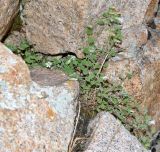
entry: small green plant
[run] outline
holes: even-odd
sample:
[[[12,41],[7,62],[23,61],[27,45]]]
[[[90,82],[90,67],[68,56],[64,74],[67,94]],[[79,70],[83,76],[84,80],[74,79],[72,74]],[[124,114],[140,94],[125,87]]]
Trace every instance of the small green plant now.
[[[127,74],[127,78],[130,79],[132,78],[133,74],[133,73],[129,71]]]
[[[18,48],[12,45],[8,46],[13,50],[14,53],[21,55],[29,66],[41,66],[51,68],[57,68],[62,70],[72,78],[79,80],[80,84],[80,100],[82,104],[83,111],[88,112],[89,117],[92,117],[92,114],[95,114],[100,111],[108,111],[121,121],[129,131],[133,133],[146,147],[149,147],[150,140],[150,135],[148,125],[150,118],[147,113],[140,110],[138,102],[131,97],[123,90],[122,86],[111,84],[104,80],[103,69],[108,67],[107,61],[113,57],[117,54],[117,45],[121,44],[122,38],[121,25],[119,19],[120,15],[115,9],[111,8],[109,10],[103,13],[101,17],[97,21],[97,26],[104,26],[108,28],[108,40],[106,43],[107,49],[99,49],[95,44],[94,29],[92,25],[86,27],[86,46],[82,47],[85,56],[83,59],[79,59],[72,55],[58,57],[46,56],[42,56],[32,50],[32,46],[29,45],[27,41],[23,40]],[[127,78],[131,78],[131,73],[129,73]]]
[[[68,56],[64,58],[58,59],[53,59],[53,65],[61,69],[67,73],[71,77],[77,78],[80,82],[81,91],[81,95],[80,99],[84,109],[86,108],[85,112],[88,111],[92,114],[96,113],[100,111],[108,111],[121,121],[128,130],[134,135],[148,148],[150,144],[151,133],[149,132],[149,128],[148,124],[151,118],[146,114],[148,113],[143,111],[139,108],[140,106],[137,101],[136,101],[123,90],[122,86],[119,86],[112,84],[107,83],[104,79],[103,68],[106,68],[108,59],[115,56],[117,52],[116,50],[116,46],[121,43],[122,39],[121,26],[119,21],[120,15],[114,9],[110,8],[108,11],[104,12],[97,22],[98,26],[107,26],[109,35],[108,36],[108,42],[106,42],[107,50],[100,49],[95,46],[94,29],[91,25],[86,28],[86,41],[87,45],[83,49],[85,57],[84,59],[78,59],[73,56]],[[131,73],[128,73],[128,78],[130,79],[132,75]]]
[[[40,66],[44,66],[45,68],[45,63],[47,62],[45,57],[40,54],[35,52],[32,47],[32,45],[31,45],[27,42],[28,41],[24,39],[24,40],[21,41],[19,46],[16,46],[12,44],[6,44],[7,47],[10,48],[13,52],[14,53],[22,57],[29,66],[29,67],[33,68],[31,67]]]

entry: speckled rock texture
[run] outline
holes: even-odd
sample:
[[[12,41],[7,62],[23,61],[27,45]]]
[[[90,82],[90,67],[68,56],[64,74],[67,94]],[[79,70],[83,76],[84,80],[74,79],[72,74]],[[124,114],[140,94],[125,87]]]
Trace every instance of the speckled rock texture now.
[[[123,39],[121,47],[124,51],[120,53],[114,58],[112,58],[110,65],[111,65],[106,72],[106,77],[110,82],[114,83],[121,83],[125,76],[126,78],[126,73],[139,70],[139,68],[134,65],[138,64],[135,61],[140,53],[139,49],[144,45],[147,43],[149,35],[147,27],[144,22],[149,22],[149,20],[153,19],[154,15],[157,10],[158,6],[158,0],[137,0],[139,1],[133,0],[127,0],[129,1],[123,0],[116,0],[108,1],[104,0],[98,1],[100,0],[95,0],[90,4],[92,4],[91,9],[91,16],[95,17],[100,15],[103,11],[112,6],[113,6],[121,13],[122,27]],[[106,33],[105,35],[102,31],[102,35],[99,35],[98,41],[102,44],[103,44],[103,39],[105,42]],[[117,75],[123,75],[122,78],[117,78]],[[117,72],[117,68],[118,70],[120,72]],[[118,66],[119,64],[120,68]],[[128,67],[126,68],[123,67]],[[121,79],[120,81],[118,80]]]
[[[60,85],[69,80],[69,77],[61,71],[57,70],[58,69],[52,70],[50,70],[46,68],[42,68],[38,67],[40,68],[34,68],[30,70],[31,77],[33,81],[34,81],[40,85],[45,86],[55,86]]]
[[[74,126],[74,121],[76,113],[76,99],[78,95],[78,83],[75,81],[66,81],[57,86],[53,85],[48,86],[44,85],[40,85],[35,82],[31,80],[28,68],[22,59],[14,54],[2,44],[0,44],[0,151],[5,152],[10,151],[15,152],[20,151],[29,152],[33,151],[38,152],[67,152],[68,147]]]
[[[26,1],[24,7],[24,12],[23,10],[24,18],[25,28],[27,39],[31,42],[29,43],[35,44],[35,47],[37,51],[47,54],[56,54],[69,52],[73,52],[77,54],[78,55],[79,46],[81,46],[81,39],[83,34],[82,34],[87,21],[87,14],[86,10],[88,9],[89,1],[90,0],[78,0],[80,1],[74,0],[39,0],[34,0],[30,1]]]
[[[10,27],[12,22],[12,21],[18,12],[19,8],[18,9],[19,1],[20,0],[0,0],[0,40],[2,40],[2,39]]]
[[[14,46],[19,47],[21,42],[23,41],[21,40],[27,39],[25,37],[25,33],[18,31],[12,31],[7,37],[3,43],[6,45],[13,45],[14,43]]]
[[[157,12],[158,6],[159,1],[157,0],[151,0],[145,15],[145,18],[144,19],[146,23],[151,23],[153,20],[153,18]]]
[[[107,112],[101,112],[91,121],[88,127],[88,134],[91,134],[90,139],[86,145],[86,150],[83,152],[150,152],[146,150],[143,147],[136,138],[137,137],[132,136],[124,127],[114,116]]]
[[[41,0],[26,1],[24,5],[24,9],[23,13],[24,19],[24,28],[26,32],[26,36],[30,43],[34,44],[37,51],[47,54],[57,54],[69,52],[73,52],[77,54],[78,57],[81,57],[80,48],[82,45],[82,39],[84,38],[84,34],[85,28],[89,23],[91,19],[96,19],[101,13],[109,8],[109,7],[114,6],[121,12],[123,21],[123,28],[129,28],[129,27],[141,25],[144,20],[145,15],[150,6],[152,1],[154,1],[153,5],[157,6],[158,0],[128,0],[129,1],[123,0],[114,0],[110,1],[102,0],[58,0],[60,1],[54,0],[44,0],[46,1]],[[155,10],[151,9],[149,16],[153,15]]]
[[[154,14],[158,5],[158,0],[122,0],[107,0],[109,1],[103,0],[92,0],[90,8],[90,13],[92,16],[96,16],[102,13],[103,11],[112,6],[113,8],[113,6],[118,10],[121,12],[122,16],[123,23],[123,27],[124,29],[127,28],[134,26],[141,25],[143,22],[145,17],[149,17],[147,18],[153,17]],[[148,12],[149,12],[149,14],[145,14]],[[149,10],[151,11],[148,11]]]
[[[148,108],[149,113],[152,115],[154,120],[155,120],[155,124],[158,131],[160,128],[160,61],[156,61],[158,62],[149,63],[151,64],[146,64],[142,72],[143,76],[143,83],[144,101],[144,106],[145,104]]]
[[[122,14],[122,25],[123,39],[121,47],[123,51],[119,53],[115,57],[110,60],[108,68],[104,71],[106,80],[112,83],[119,84],[123,85],[126,91],[131,95],[141,102],[143,106],[147,108],[149,112],[152,116],[155,121],[155,125],[157,129],[160,129],[159,109],[160,99],[159,100],[160,92],[159,88],[160,84],[160,77],[155,73],[159,73],[160,69],[159,70],[160,54],[160,31],[158,27],[159,13],[156,13],[158,8],[158,0],[140,1],[134,1],[130,0],[126,2],[121,1],[120,5],[115,5],[119,2],[115,1],[108,1],[107,4],[113,3],[116,8],[119,9]],[[98,5],[100,8],[104,5],[100,4]],[[124,8],[124,11],[121,11],[121,8]]]
[[[123,80],[125,80],[126,79],[128,74],[133,74],[138,72],[136,71],[140,71],[140,69],[136,60],[138,59],[136,58],[141,58],[140,59],[138,62],[141,60],[142,60],[142,55],[139,55],[139,57],[138,56],[138,54],[142,53],[140,52],[140,48],[147,43],[148,39],[148,31],[145,25],[140,25],[138,26],[134,26],[130,28],[124,29],[123,30],[123,39],[122,44],[121,46],[123,51],[117,54],[117,56],[111,59],[109,63],[109,67],[105,70],[105,78],[112,83],[114,83],[121,84]]]

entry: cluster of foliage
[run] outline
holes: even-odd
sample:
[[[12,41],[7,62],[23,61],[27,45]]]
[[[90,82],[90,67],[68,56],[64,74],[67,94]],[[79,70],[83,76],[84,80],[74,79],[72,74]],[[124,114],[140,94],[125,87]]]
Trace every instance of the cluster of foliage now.
[[[85,56],[83,59],[79,59],[72,55],[63,56],[59,57],[45,56],[40,54],[33,51],[31,46],[26,41],[22,41],[19,47],[13,47],[13,45],[7,46],[17,54],[21,55],[26,62],[30,67],[37,66],[41,66],[49,68],[57,68],[62,70],[72,78],[79,80],[80,84],[80,99],[82,103],[84,109],[86,106],[86,111],[96,113],[100,111],[108,111],[121,121],[129,131],[133,133],[146,147],[149,147],[150,139],[151,135],[148,127],[148,122],[150,121],[150,117],[147,114],[147,112],[142,112],[138,103],[124,91],[122,87],[117,85],[111,84],[105,81],[103,73],[103,69],[107,67],[107,62],[110,58],[115,56],[117,52],[116,47],[121,43],[122,39],[121,27],[120,20],[120,15],[115,9],[111,8],[109,10],[103,13],[101,17],[97,21],[97,26],[108,26],[108,36],[106,44],[108,50],[100,49],[95,45],[94,29],[91,25],[86,28],[86,46],[82,48]]]
[[[21,41],[19,45],[20,46],[16,46],[12,44],[6,44],[6,46],[12,50],[12,52],[22,57],[28,66],[31,68],[40,66],[41,67],[47,67],[47,60],[46,56],[43,55],[39,53],[36,53],[32,46],[33,45],[30,45],[28,41],[25,39]]]

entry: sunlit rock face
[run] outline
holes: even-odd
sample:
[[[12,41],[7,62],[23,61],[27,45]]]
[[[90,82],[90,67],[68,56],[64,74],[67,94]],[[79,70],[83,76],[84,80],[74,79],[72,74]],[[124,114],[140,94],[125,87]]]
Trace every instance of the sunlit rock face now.
[[[123,28],[128,28],[133,26],[137,26],[142,24],[145,15],[152,0],[130,0],[126,2],[126,0],[119,0],[121,1],[114,0],[110,1],[100,0],[102,1],[96,0],[78,0],[80,1],[72,0],[45,0],[47,1],[40,0],[37,1],[26,1],[24,7],[23,15],[24,17],[24,28],[26,32],[27,39],[33,44],[34,44],[37,51],[47,54],[57,54],[69,52],[73,52],[77,54],[78,57],[80,57],[80,50],[79,50],[82,45],[82,40],[84,36],[85,27],[88,25],[91,19],[96,19],[99,15],[110,7],[113,6],[121,12],[122,16],[123,24]],[[151,10],[151,14],[153,14],[154,10]],[[157,5],[156,1],[154,4]]]
[[[137,137],[132,136],[124,127],[114,116],[109,113],[105,112],[101,112],[91,121],[88,127],[88,133],[90,136],[86,144],[85,151],[86,152],[150,152],[143,148],[143,147],[136,138]]]
[[[11,25],[14,17],[15,17],[18,12],[19,8],[18,10],[19,0],[1,0],[0,3],[0,39],[1,41],[3,37],[4,37]]]
[[[48,86],[44,85],[40,85],[35,82],[31,81],[30,74],[28,68],[22,59],[13,54],[11,51],[1,44],[0,45],[0,151],[13,151],[11,152],[23,151],[28,152],[32,151],[45,152],[43,151],[52,152],[54,151],[59,152],[67,152],[68,147],[71,137],[74,126],[74,120],[76,113],[76,100],[78,93],[78,85],[76,81],[64,81],[57,86],[53,85]]]
[[[29,86],[31,82],[30,76],[29,75],[29,71],[26,64],[24,62],[21,58],[15,55],[8,49],[3,45],[0,42],[0,107],[7,108],[5,109],[10,109],[21,108],[27,104],[27,100],[26,102],[27,96],[27,91],[29,90]]]
[[[122,16],[122,26],[123,40],[121,45],[123,52],[117,54],[117,56],[113,58],[109,61],[109,65],[107,69],[104,70],[105,74],[105,79],[112,83],[122,84],[128,93],[133,96],[140,101],[141,101],[143,106],[147,108],[149,112],[153,117],[157,129],[160,129],[159,110],[160,112],[159,106],[160,102],[159,95],[160,78],[158,77],[156,73],[159,73],[160,69],[159,70],[160,54],[160,43],[159,38],[160,40],[159,21],[159,14],[157,9],[159,0],[139,1],[134,1],[130,0],[126,2],[122,0],[118,6],[118,1],[114,0],[116,1],[111,1],[107,3],[108,5],[112,4],[121,12]],[[100,8],[105,7],[100,2],[95,4]],[[147,28],[147,25],[152,26]]]
[[[150,64],[146,65],[146,66],[143,71],[143,75],[144,75],[143,79],[144,87],[144,104],[147,105],[149,112],[153,117],[154,120],[156,120],[155,122],[158,129],[160,129],[160,75],[160,61]]]
[[[77,54],[78,56],[78,50],[80,49],[81,43],[81,37],[82,39],[84,29],[88,21],[87,19],[88,13],[87,11],[89,7],[89,0],[58,0],[60,1],[54,0],[39,0],[37,1],[29,1],[25,3],[24,12],[23,10],[24,17],[25,29],[27,38],[30,42],[30,43],[34,44],[37,51],[47,54],[57,54],[69,52],[73,52]]]
[[[119,10],[122,15],[123,25],[124,30],[126,28],[128,28],[134,26],[141,25],[143,22],[145,17],[148,18],[152,18],[155,12],[158,5],[158,0],[122,0],[112,0],[108,1],[104,0],[98,1],[100,0],[92,0],[91,6],[91,10],[90,11],[92,15],[96,16],[98,15],[105,10],[110,7],[114,7],[118,10]],[[150,13],[147,13],[148,12]]]

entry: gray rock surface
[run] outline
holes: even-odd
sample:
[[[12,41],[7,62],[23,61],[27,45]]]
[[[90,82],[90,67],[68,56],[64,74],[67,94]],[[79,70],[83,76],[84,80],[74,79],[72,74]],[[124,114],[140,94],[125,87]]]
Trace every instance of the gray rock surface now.
[[[55,70],[51,70],[44,68],[33,68],[35,69],[31,69],[30,72],[32,80],[40,85],[45,86],[55,86],[60,85],[64,83],[68,80],[69,80],[69,77],[62,72],[63,71]]]
[[[158,131],[154,136],[152,141],[151,148],[152,152],[160,152],[160,131]]]
[[[96,117],[96,118],[91,121],[88,127],[88,134],[91,134],[89,142],[86,145],[86,150],[83,152],[150,152],[143,148],[143,147],[136,138],[130,134],[118,120],[116,120],[114,116],[107,112],[100,112]]]
[[[0,43],[0,151],[3,152],[11,151],[14,152],[20,151],[21,152],[29,152],[33,151],[38,152],[54,152],[67,152],[69,143],[71,138],[74,126],[74,121],[76,113],[77,98],[79,90],[78,83],[75,81],[70,81],[70,80],[61,82],[57,87],[51,82],[49,86],[45,86],[48,84],[45,82],[39,85],[31,80],[28,68],[27,66],[21,58],[15,55],[8,49],[4,45]],[[43,79],[44,73],[38,76]],[[53,78],[54,82],[56,80]],[[47,72],[46,75],[47,78]]]
[[[12,22],[14,18],[18,12],[19,8],[18,9],[19,1],[20,0],[1,0],[0,3],[0,40],[2,40],[2,39],[10,27]]]

